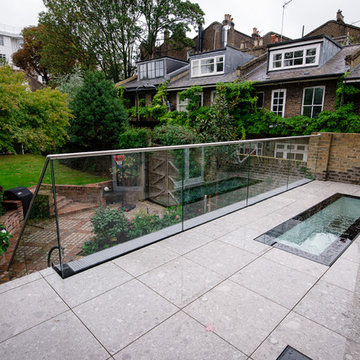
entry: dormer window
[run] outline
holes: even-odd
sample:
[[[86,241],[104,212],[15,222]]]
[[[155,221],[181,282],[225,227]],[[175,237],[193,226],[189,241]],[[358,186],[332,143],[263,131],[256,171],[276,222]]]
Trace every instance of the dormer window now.
[[[319,64],[320,44],[310,44],[310,45],[287,48],[276,50],[270,52],[269,66],[269,70],[280,70],[284,69],[301,67],[314,66]]]
[[[154,61],[142,64],[139,65],[139,76],[140,80],[146,79],[150,79],[159,78],[164,76],[164,62],[165,61],[162,60],[158,61]]]
[[[191,60],[191,77],[209,76],[210,75],[223,74],[224,72],[224,62],[225,56],[215,56],[217,57],[205,58],[201,59]]]

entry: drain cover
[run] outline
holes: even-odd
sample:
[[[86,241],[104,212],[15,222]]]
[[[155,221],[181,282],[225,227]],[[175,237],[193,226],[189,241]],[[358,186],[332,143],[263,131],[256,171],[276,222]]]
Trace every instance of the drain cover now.
[[[278,360],[313,360],[307,356],[306,356],[290,346],[286,346],[286,347],[284,350],[277,359]]]

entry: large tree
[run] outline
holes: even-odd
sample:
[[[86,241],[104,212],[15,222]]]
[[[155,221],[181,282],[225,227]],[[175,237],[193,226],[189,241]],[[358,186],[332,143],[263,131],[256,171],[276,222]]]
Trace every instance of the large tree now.
[[[132,0],[72,0],[71,2],[67,0],[43,0],[47,8],[47,13],[42,13],[40,17],[40,23],[47,25],[49,28],[54,30],[54,35],[60,34],[80,52],[90,55],[100,67],[109,79],[116,81],[132,75],[133,69],[134,50],[139,34],[138,19],[140,15],[137,8],[137,3]],[[52,53],[51,49],[61,49],[62,42],[56,44],[48,41],[47,46],[48,54]]]
[[[112,82],[105,79],[103,72],[97,72],[90,72],[85,75],[82,86],[77,92],[71,104],[75,117],[71,122],[70,133],[71,150],[84,150],[88,151],[93,150],[106,150],[118,147],[118,139],[120,134],[127,124],[127,114]]]
[[[51,61],[45,60],[48,65],[59,62],[66,69],[66,64],[62,64],[62,59],[69,53],[74,56],[82,64],[90,65],[94,59],[96,63],[102,70],[108,78],[116,82],[132,75],[135,68],[134,64],[138,51],[137,47],[141,43],[146,52],[151,55],[159,35],[166,31],[178,41],[185,40],[186,31],[190,30],[189,26],[202,23],[204,14],[198,5],[186,0],[81,0],[43,0],[48,12],[40,14],[40,22],[48,29],[42,53]],[[66,55],[60,55],[63,51]]]
[[[190,26],[194,27],[203,23],[203,19],[204,13],[197,3],[193,3],[188,0],[137,0],[138,7],[143,17],[143,22],[141,38],[142,45],[148,54],[152,55],[160,33],[168,30],[171,36],[175,36],[178,41],[186,41],[186,31],[190,30]]]
[[[47,84],[49,81],[49,73],[47,67],[43,64],[41,52],[42,52],[42,38],[41,34],[44,30],[44,26],[40,25],[41,26],[33,26],[24,28],[22,32],[23,38],[23,43],[17,52],[14,53],[12,57],[14,64],[28,73],[32,75],[38,75],[42,77]]]

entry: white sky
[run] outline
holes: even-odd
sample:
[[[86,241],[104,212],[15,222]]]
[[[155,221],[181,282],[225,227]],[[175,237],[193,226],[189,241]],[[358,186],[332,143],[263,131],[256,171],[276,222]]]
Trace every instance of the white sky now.
[[[236,29],[251,36],[253,26],[257,27],[261,34],[263,35],[269,31],[275,31],[280,33],[281,29],[282,6],[285,0],[259,0],[255,1],[233,0],[190,0],[193,2],[198,2],[205,13],[205,27],[214,21],[222,21],[225,13],[231,14],[234,20]],[[338,9],[342,10],[345,17],[345,23],[351,23],[358,21],[355,25],[360,26],[360,0],[293,0],[286,7],[284,21],[284,35],[294,38],[301,37],[302,25],[305,25],[305,34],[328,20],[335,19],[336,13]],[[19,27],[22,28],[29,25],[36,25],[39,12],[45,10],[42,0],[0,0],[0,29],[2,24]]]

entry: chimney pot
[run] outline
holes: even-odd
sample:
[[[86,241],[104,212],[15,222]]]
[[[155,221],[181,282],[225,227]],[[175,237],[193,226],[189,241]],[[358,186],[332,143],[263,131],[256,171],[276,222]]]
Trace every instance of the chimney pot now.
[[[344,22],[344,16],[342,15],[342,11],[339,9],[337,12],[336,16],[336,20],[339,22]]]

